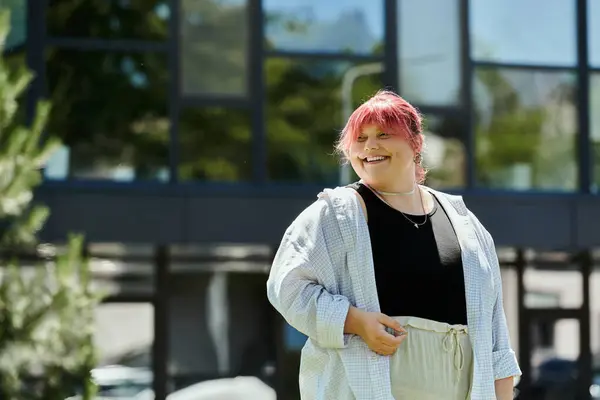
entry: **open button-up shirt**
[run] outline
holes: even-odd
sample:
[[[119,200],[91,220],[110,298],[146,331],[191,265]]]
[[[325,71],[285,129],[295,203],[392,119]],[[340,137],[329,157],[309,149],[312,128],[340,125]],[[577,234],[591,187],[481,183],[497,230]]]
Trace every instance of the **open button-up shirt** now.
[[[286,231],[274,260],[267,284],[268,299],[290,325],[309,337],[302,351],[300,375],[300,391],[303,400],[392,400],[389,357],[373,353],[358,335],[344,334],[344,324],[350,305],[371,312],[380,312],[375,280],[372,252],[366,218],[355,192],[351,188],[339,187],[321,192],[317,200],[300,214]],[[460,243],[464,273],[469,333],[474,353],[474,368],[471,395],[472,400],[495,400],[495,380],[522,374],[511,346],[502,302],[502,285],[498,261],[492,237],[459,197],[424,188],[435,194],[447,213]]]

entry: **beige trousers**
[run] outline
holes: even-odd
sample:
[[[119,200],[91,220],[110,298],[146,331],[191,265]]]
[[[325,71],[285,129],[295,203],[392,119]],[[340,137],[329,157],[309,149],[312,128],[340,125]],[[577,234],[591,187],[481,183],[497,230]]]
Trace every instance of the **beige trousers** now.
[[[473,354],[467,327],[463,325],[453,325],[415,317],[394,317],[404,328],[409,333],[390,360],[392,393],[396,400],[469,400],[473,369]]]

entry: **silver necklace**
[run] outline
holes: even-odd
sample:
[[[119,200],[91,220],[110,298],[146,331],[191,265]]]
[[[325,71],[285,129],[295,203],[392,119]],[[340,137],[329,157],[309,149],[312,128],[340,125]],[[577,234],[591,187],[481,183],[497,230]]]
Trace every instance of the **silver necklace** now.
[[[385,194],[385,192],[381,192],[373,188],[369,185],[364,182],[360,182],[363,184],[369,189],[381,200],[387,205],[393,209],[401,213],[402,216],[408,221],[417,229],[425,224],[428,220],[428,215],[425,211],[422,194],[419,190],[419,195],[423,213],[424,213],[424,220],[421,224],[416,222],[411,219],[400,210],[399,210],[394,207],[388,202],[383,198],[382,194]]]
[[[414,194],[417,186],[413,181],[413,186],[412,190],[405,192],[389,192],[385,191],[377,190],[369,186],[363,181],[361,179],[360,183],[362,183],[373,191],[382,195],[389,196],[401,196],[410,195]]]

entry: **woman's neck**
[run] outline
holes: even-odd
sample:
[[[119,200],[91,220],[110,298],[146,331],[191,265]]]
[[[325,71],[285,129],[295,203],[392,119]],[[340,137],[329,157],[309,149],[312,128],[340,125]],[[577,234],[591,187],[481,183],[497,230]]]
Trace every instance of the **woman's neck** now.
[[[382,195],[391,196],[411,196],[417,193],[418,184],[414,181],[409,181],[399,182],[387,184],[383,183],[379,184],[380,183],[371,184],[362,180],[360,181],[365,184]]]
[[[388,186],[382,185],[378,187],[367,183],[363,181],[363,183],[373,191],[392,207],[402,212],[417,215],[428,213],[433,209],[433,199],[429,193],[425,190],[421,190],[419,185],[415,182],[412,183],[415,192],[408,193],[412,191],[410,184]],[[380,189],[384,187],[389,190]],[[402,189],[406,189],[401,192]]]

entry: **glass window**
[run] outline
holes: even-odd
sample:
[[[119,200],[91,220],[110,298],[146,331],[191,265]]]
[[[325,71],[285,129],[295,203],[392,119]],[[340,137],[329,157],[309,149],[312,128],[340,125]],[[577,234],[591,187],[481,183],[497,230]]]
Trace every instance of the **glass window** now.
[[[398,3],[398,47],[400,88],[402,96],[411,102],[432,105],[446,105],[458,102],[460,93],[461,64],[460,60],[461,52],[459,4],[457,0],[405,0]]]
[[[343,104],[350,111],[361,102],[381,88],[381,72],[360,76],[354,80],[348,79],[355,73],[360,73],[362,66],[348,61],[308,61],[279,58],[266,59],[265,68],[267,91],[267,136],[268,178],[273,181],[325,183],[331,184],[339,182],[340,162],[333,154],[334,144],[347,116],[343,113]],[[343,99],[341,87],[345,77],[352,88],[351,93]]]
[[[589,51],[589,62],[593,67],[600,68],[600,0],[588,0],[588,29]]]
[[[590,83],[591,87],[590,96],[590,125],[591,130],[590,134],[592,145],[592,155],[593,175],[592,179],[593,185],[593,191],[596,192],[600,191],[600,112],[597,111],[600,110],[600,73],[592,73]]]
[[[98,387],[98,396],[105,398],[135,398],[152,389],[153,382],[152,363],[152,348],[154,341],[154,306],[150,303],[101,303],[97,308],[95,316],[94,338],[100,354],[99,366],[91,372]]]
[[[252,177],[251,136],[251,120],[250,113],[246,110],[218,108],[191,109],[184,109],[180,117],[179,131],[180,153],[180,163],[178,167],[179,178],[184,181],[194,180],[213,181],[249,181]]]
[[[543,190],[574,190],[577,186],[577,162],[576,155],[577,111],[575,101],[575,75],[570,72],[537,71],[495,68],[478,68],[475,75],[474,89],[476,121],[475,131],[476,147],[476,171],[478,184],[485,187],[518,190],[536,189]]]
[[[466,181],[466,167],[467,157],[464,143],[466,130],[459,115],[448,117],[433,115],[424,115],[425,150],[423,154],[423,163],[428,170],[427,177],[427,185],[437,188],[442,188],[447,189],[464,188]]]
[[[479,61],[528,64],[574,65],[577,59],[576,42],[576,2],[567,0],[506,0],[502,1],[490,0],[476,0],[470,2],[470,22],[472,57]]]
[[[4,45],[5,49],[8,50],[17,46],[24,44],[27,34],[27,1],[23,0],[0,0],[0,9],[7,9],[10,13],[10,29]]]
[[[245,95],[247,91],[248,48],[249,40],[247,0],[227,0],[223,1],[195,0],[183,0],[181,7],[181,25],[180,29],[182,82],[181,90],[184,95],[224,95],[228,96]]]
[[[47,14],[47,28],[50,36],[86,38],[120,39],[165,40],[168,35],[168,21],[170,14],[169,0],[114,0],[92,1],[62,0],[49,0]]]
[[[384,2],[380,0],[366,2],[361,0],[326,1],[318,0],[263,0],[265,20],[266,48],[270,50],[344,53],[363,54],[383,54],[384,30]]]
[[[537,316],[534,312],[527,322],[527,326],[520,328],[529,332],[529,355],[531,370],[522,372],[531,377],[531,386],[522,392],[519,397],[526,399],[546,399],[577,400],[581,392],[577,377],[580,373],[577,362],[581,354],[580,333],[581,325],[579,319],[562,319],[557,317]],[[589,392],[593,392],[593,384]]]
[[[583,277],[580,266],[574,262],[571,254],[562,251],[530,250],[526,251],[527,264],[524,271],[525,299],[525,306],[530,309],[537,308],[580,308],[583,301]]]
[[[45,177],[53,179],[65,179],[69,177],[87,179],[104,179],[120,181],[130,181],[135,179],[167,181],[169,177],[168,165],[169,121],[167,115],[167,57],[161,54],[95,51],[89,52],[61,49],[52,49],[47,52],[46,61],[47,78],[51,100],[54,105],[48,125],[48,132],[63,139],[65,147],[58,151],[49,162]]]

